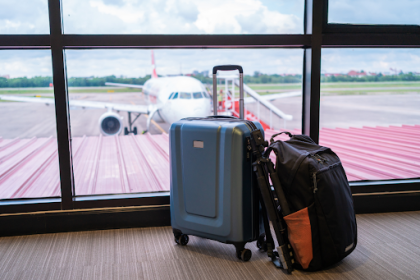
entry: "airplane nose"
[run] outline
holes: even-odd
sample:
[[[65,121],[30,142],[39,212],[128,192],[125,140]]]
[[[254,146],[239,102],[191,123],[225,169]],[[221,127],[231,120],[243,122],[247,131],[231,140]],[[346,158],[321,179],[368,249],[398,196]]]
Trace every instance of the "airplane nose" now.
[[[184,117],[205,117],[209,115],[210,115],[210,105],[208,102],[204,102],[202,100],[198,101],[193,102],[189,108],[185,108],[183,113]]]

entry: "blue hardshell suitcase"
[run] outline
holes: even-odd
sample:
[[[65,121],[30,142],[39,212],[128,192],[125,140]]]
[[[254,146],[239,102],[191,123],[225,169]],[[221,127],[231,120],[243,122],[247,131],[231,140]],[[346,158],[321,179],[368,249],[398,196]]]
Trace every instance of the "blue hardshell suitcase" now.
[[[251,132],[250,125],[254,125],[263,132],[263,128],[259,122],[252,122],[241,119],[218,116],[212,116],[207,118],[189,118],[173,123],[170,128],[170,166],[171,186],[170,190],[171,222],[176,243],[186,245],[189,239],[187,235],[193,235],[235,245],[237,257],[245,261],[251,258],[251,251],[244,248],[245,244],[260,238],[260,233],[264,231],[261,226],[259,210],[259,192],[252,167],[251,152],[248,146],[248,140]],[[213,68],[213,77],[215,81],[217,70],[223,70],[240,69],[240,85],[242,85],[242,68],[235,66]],[[243,87],[240,86],[240,111],[243,118]],[[213,86],[213,104],[217,106],[216,86]],[[213,112],[218,112],[216,107]]]

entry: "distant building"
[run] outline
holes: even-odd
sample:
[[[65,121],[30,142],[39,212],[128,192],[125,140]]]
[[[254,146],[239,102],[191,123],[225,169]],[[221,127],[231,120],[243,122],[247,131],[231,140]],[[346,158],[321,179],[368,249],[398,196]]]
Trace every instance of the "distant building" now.
[[[10,79],[10,75],[6,74],[7,75],[0,75],[0,77],[7,78],[5,79]]]
[[[209,72],[208,70],[202,71],[201,72],[197,70],[194,70],[190,75],[194,76],[201,75],[205,77],[208,77],[209,76]]]
[[[333,76],[338,77],[336,76],[341,76],[344,74],[336,73],[327,73],[323,74],[325,77],[329,77]]]
[[[348,72],[347,75],[353,77],[362,77],[367,76],[366,72],[362,71],[363,72],[354,71],[356,70],[352,70]]]

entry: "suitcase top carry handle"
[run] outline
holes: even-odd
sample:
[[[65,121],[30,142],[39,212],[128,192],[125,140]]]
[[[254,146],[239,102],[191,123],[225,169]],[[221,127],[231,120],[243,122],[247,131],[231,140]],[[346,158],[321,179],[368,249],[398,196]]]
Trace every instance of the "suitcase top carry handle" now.
[[[217,115],[213,115],[215,116],[210,116],[207,118],[219,118],[223,119],[221,118],[230,119],[237,119],[236,117],[232,116]]]
[[[217,99],[217,71],[227,71],[238,70],[239,72],[239,89],[240,93],[239,106],[239,117],[240,119],[244,119],[244,99],[243,78],[243,69],[241,66],[237,65],[221,65],[213,67],[213,115],[217,115],[218,104]]]
[[[221,66],[217,66],[213,67],[213,74],[216,74],[218,70],[219,71],[230,71],[237,70],[240,72],[238,73],[243,73],[243,69],[242,66],[236,65],[219,65]]]

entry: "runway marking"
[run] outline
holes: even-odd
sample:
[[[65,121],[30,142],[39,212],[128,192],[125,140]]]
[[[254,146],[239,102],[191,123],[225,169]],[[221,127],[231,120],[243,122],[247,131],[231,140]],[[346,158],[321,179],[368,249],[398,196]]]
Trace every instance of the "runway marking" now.
[[[152,119],[151,121],[152,123],[153,124],[163,133],[167,134],[165,130]],[[146,117],[150,117],[146,114],[142,114]]]

